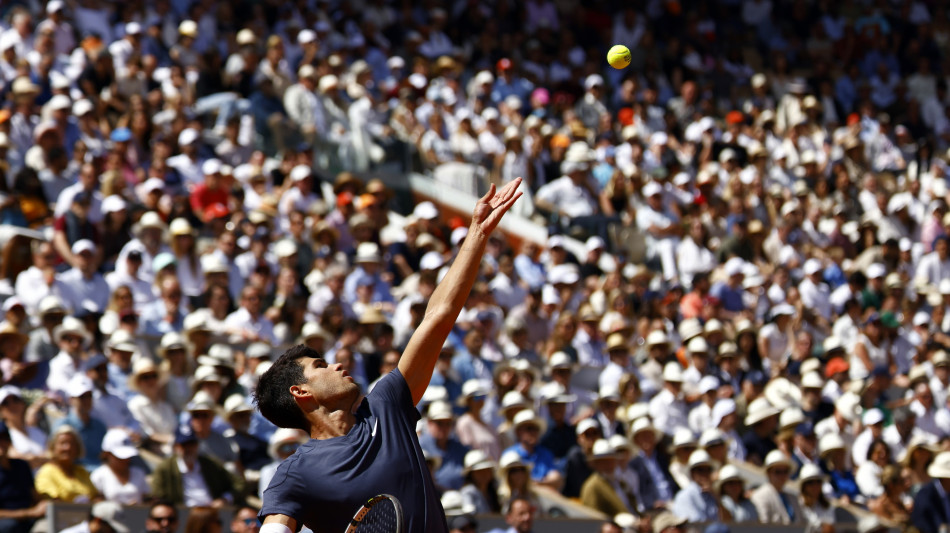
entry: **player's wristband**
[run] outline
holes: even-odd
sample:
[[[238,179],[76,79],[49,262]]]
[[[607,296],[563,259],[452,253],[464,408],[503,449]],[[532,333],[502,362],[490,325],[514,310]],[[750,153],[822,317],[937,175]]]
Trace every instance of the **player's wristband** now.
[[[273,523],[268,523],[262,525],[260,529],[260,533],[293,533],[290,528],[283,524]]]

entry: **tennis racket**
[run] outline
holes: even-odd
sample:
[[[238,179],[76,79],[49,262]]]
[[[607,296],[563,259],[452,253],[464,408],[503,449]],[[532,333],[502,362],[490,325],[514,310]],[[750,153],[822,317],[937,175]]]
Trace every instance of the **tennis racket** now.
[[[386,494],[381,494],[371,498],[356,512],[345,533],[404,533],[405,525],[402,507],[399,501],[393,496]]]

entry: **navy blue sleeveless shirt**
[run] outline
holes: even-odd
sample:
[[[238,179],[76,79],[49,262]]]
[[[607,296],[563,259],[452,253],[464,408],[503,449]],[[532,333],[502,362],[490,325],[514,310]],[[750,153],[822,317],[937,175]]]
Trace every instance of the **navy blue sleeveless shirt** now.
[[[263,496],[263,505],[259,515],[261,520],[272,514],[287,515],[316,532],[342,533],[360,506],[373,496],[384,493],[393,495],[401,502],[406,520],[405,531],[416,533],[444,533],[448,531],[445,515],[419,445],[415,429],[420,416],[412,401],[411,393],[403,375],[397,369],[381,379],[357,410],[355,424],[346,435],[324,440],[311,439],[281,463]]]

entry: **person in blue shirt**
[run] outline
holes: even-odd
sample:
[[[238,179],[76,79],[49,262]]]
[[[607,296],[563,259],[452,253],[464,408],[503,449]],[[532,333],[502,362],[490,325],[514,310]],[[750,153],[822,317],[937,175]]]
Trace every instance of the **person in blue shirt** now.
[[[303,525],[322,531],[343,531],[355,513],[369,498],[382,493],[391,494],[401,502],[406,521],[406,530],[415,533],[447,533],[448,528],[438,494],[415,431],[420,416],[415,407],[423,397],[443,345],[471,291],[491,233],[519,197],[520,177],[496,192],[494,184],[475,206],[467,238],[448,272],[430,298],[424,318],[408,342],[396,369],[379,380],[371,393],[364,398],[358,385],[339,363],[330,366],[318,353],[300,344],[283,353],[261,377],[255,392],[255,402],[264,416],[279,427],[300,428],[312,437],[279,466],[263,496],[261,533],[291,533]]]
[[[452,407],[446,402],[438,401],[431,404],[428,408],[426,417],[427,423],[427,433],[419,438],[420,445],[426,453],[439,458],[440,466],[434,473],[436,485],[441,490],[457,490],[461,488],[464,482],[464,458],[469,449],[456,438],[452,434],[455,423],[455,419]]]
[[[78,462],[89,470],[101,465],[101,445],[108,428],[106,424],[92,416],[94,384],[90,378],[83,374],[79,374],[70,380],[67,391],[69,397],[70,413],[52,428],[54,432],[60,426],[67,425],[76,430],[81,438],[86,457],[79,458]]]
[[[517,442],[504,451],[516,451],[525,462],[531,464],[531,477],[534,482],[550,487],[555,490],[560,490],[563,480],[562,474],[555,466],[555,458],[552,452],[540,444],[540,438],[545,430],[546,423],[531,410],[524,410],[515,415],[513,422],[513,426]]]
[[[719,505],[713,493],[713,462],[709,454],[704,450],[695,450],[689,457],[688,463],[691,482],[675,495],[673,502],[672,510],[675,515],[687,519],[691,522],[711,522],[719,520]]]

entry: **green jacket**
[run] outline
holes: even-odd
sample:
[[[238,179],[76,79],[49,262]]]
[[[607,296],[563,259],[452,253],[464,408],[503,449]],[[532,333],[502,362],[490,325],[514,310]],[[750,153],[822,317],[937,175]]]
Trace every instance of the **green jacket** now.
[[[239,505],[244,502],[243,483],[236,481],[232,475],[215,460],[200,454],[198,460],[202,476],[213,499],[223,498],[225,494],[231,494],[235,505]],[[177,463],[177,455],[164,459],[154,471],[151,484],[154,497],[165,500],[177,505],[184,505],[185,501],[182,476]]]

